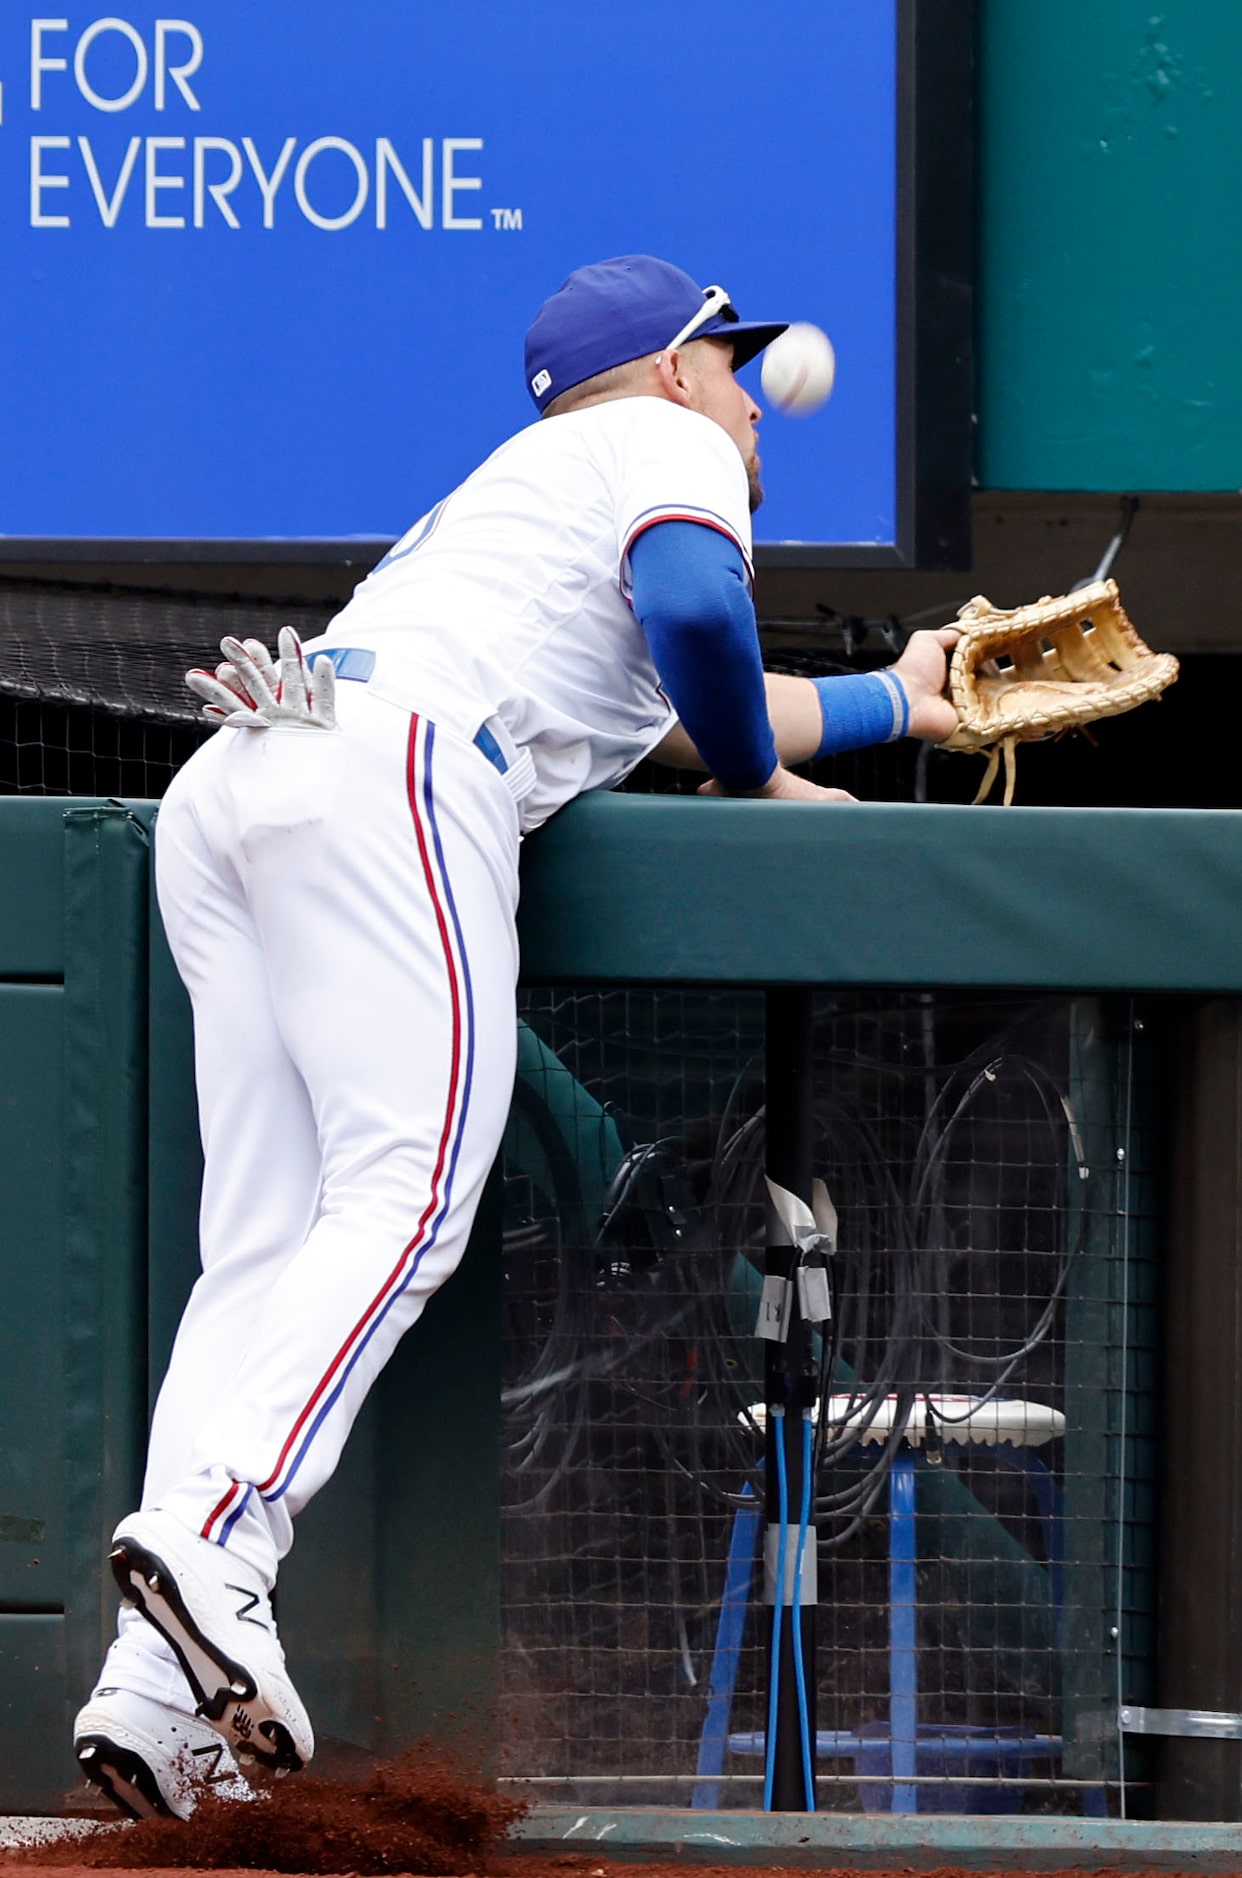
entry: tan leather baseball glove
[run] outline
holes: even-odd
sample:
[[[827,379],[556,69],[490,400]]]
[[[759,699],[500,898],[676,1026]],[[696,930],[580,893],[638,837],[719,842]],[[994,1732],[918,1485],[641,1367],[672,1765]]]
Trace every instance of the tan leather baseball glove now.
[[[959,728],[939,747],[988,755],[987,768],[975,802],[986,800],[1004,755],[1006,806],[1013,800],[1017,743],[1042,740],[1128,710],[1158,695],[1178,677],[1178,659],[1154,652],[1141,640],[1122,607],[1116,582],[1104,579],[1062,597],[1044,597],[1032,604],[1006,611],[977,596],[959,611],[962,634],[952,654],[947,692],[959,714]]]

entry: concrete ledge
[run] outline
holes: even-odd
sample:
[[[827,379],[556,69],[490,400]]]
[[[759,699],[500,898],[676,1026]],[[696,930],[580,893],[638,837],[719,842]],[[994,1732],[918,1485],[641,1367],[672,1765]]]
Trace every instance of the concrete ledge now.
[[[513,1850],[548,1854],[587,1846],[619,1861],[722,1865],[770,1863],[817,1870],[836,1865],[859,1869],[933,1869],[948,1866],[996,1870],[1096,1870],[1230,1873],[1242,1871],[1242,1824],[1131,1822],[1045,1816],[990,1817],[943,1815],[768,1814],[749,1811],[718,1813],[668,1809],[563,1807],[537,1805],[514,1832]]]

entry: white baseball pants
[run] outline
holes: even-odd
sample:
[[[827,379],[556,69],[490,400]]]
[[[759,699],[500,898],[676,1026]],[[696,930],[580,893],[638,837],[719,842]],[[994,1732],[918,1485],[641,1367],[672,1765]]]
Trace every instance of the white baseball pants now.
[[[200,1225],[203,1273],[190,1296],[155,1412],[143,1499],[244,1558],[270,1582],[292,1541],[292,1519],[332,1474],[353,1420],[383,1363],[461,1258],[507,1115],[514,1075],[518,813],[503,777],[473,745],[349,682],[337,686],[339,730],[220,730],[178,775],[160,810],[156,838],[157,890],[169,944],[192,999],[205,1174]],[[181,1675],[148,1625],[124,1621],[104,1679],[175,1701]]]

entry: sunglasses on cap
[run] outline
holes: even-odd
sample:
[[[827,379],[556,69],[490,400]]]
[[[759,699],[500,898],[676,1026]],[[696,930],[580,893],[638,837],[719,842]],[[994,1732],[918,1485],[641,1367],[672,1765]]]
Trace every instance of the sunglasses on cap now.
[[[729,322],[737,322],[739,317],[731,302],[728,292],[720,285],[711,285],[703,290],[704,300],[703,304],[663,350],[670,352],[684,344],[710,320],[717,317]]]

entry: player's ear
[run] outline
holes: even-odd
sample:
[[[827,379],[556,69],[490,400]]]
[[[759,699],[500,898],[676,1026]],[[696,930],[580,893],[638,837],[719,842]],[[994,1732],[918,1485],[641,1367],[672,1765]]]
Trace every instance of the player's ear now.
[[[693,405],[693,366],[686,349],[677,349],[655,355],[654,363],[661,394],[671,401],[689,407]]]

